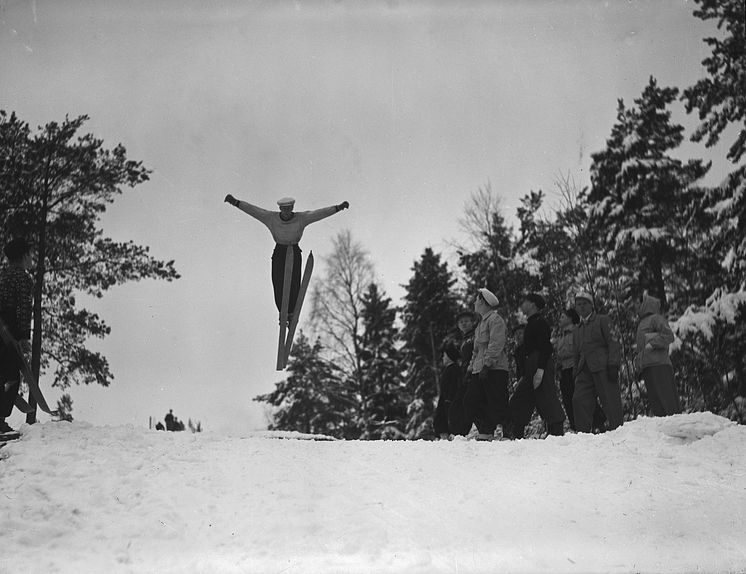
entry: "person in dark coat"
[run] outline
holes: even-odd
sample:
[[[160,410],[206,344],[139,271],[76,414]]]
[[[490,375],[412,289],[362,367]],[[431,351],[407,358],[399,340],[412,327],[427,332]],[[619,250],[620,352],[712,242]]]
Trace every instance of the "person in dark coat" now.
[[[453,341],[449,341],[442,347],[442,359],[443,369],[440,376],[440,383],[439,396],[433,423],[435,433],[441,440],[449,440],[452,434],[459,434],[450,428],[449,419],[449,413],[454,399],[457,395],[462,379],[459,362],[460,354],[459,348]]]
[[[550,326],[541,313],[546,304],[544,298],[536,293],[528,293],[522,302],[521,309],[528,318],[523,339],[522,352],[518,359],[521,376],[510,401],[511,417],[513,424],[513,435],[516,439],[523,438],[525,427],[536,409],[547,425],[548,433],[552,435],[564,435],[563,425],[565,417],[554,382],[554,365]]]
[[[474,343],[474,333],[478,323],[478,319],[474,312],[466,311],[462,311],[457,318],[457,326],[460,337],[460,356],[459,361],[463,373],[466,374],[472,355]]]
[[[12,335],[19,343],[23,353],[30,354],[33,292],[33,280],[27,271],[31,266],[30,246],[23,238],[12,239],[3,249],[9,263],[0,274],[0,316]],[[20,388],[21,372],[20,360],[15,349],[11,348],[0,341],[0,433],[14,432],[5,420],[11,413]]]
[[[448,423],[451,434],[465,436],[469,434],[473,422],[467,419],[464,407],[464,396],[466,392],[469,374],[468,370],[474,348],[474,335],[478,319],[473,311],[463,310],[457,317],[457,327],[458,333],[456,343],[459,349],[460,380],[448,409]]]
[[[168,414],[166,414],[164,418],[167,432],[168,431],[174,431],[175,429],[174,422],[175,424],[175,417],[174,417],[172,409],[170,409]]]

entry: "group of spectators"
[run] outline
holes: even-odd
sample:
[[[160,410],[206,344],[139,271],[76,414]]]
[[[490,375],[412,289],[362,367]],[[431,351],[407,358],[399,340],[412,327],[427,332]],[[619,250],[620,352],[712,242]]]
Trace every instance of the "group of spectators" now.
[[[449,439],[454,435],[468,435],[476,425],[476,440],[492,441],[499,426],[505,439],[524,438],[525,429],[536,410],[544,422],[549,435],[564,435],[566,419],[572,432],[598,432],[615,429],[623,424],[623,412],[618,373],[621,357],[620,346],[612,331],[609,316],[595,312],[593,297],[585,291],[574,296],[574,308],[567,308],[561,317],[557,336],[552,340],[552,329],[543,314],[547,302],[539,293],[529,293],[524,296],[520,308],[527,321],[514,329],[512,335],[512,353],[515,382],[511,394],[509,344],[506,320],[498,313],[499,299],[486,288],[478,289],[474,302],[474,312],[464,311],[457,318],[458,335],[447,338],[442,347],[443,368],[440,380],[440,392],[434,420],[435,435],[442,439]],[[674,338],[667,321],[660,313],[660,301],[646,293],[639,302],[635,365],[636,374],[644,380],[654,417],[680,413],[681,409],[668,350]],[[559,393],[556,382],[559,372]]]

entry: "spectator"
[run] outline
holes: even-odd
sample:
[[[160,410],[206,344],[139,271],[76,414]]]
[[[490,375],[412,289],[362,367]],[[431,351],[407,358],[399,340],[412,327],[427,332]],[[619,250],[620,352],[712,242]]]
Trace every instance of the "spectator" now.
[[[20,353],[31,354],[31,334],[33,287],[33,281],[27,270],[31,267],[30,247],[24,239],[12,239],[3,249],[9,263],[0,274],[0,317],[12,336],[20,344]],[[8,425],[5,419],[11,414],[20,389],[21,371],[21,358],[15,348],[0,341],[0,433],[14,432],[13,428]]]
[[[517,364],[520,377],[510,401],[510,407],[514,438],[523,438],[526,424],[530,421],[533,411],[537,410],[547,426],[548,434],[560,436],[564,434],[564,424],[565,417],[554,382],[554,364],[552,356],[551,329],[541,312],[546,306],[544,298],[536,293],[528,293],[522,302],[521,309],[528,318]]]
[[[439,396],[434,418],[434,431],[437,436],[444,440],[449,440],[452,434],[459,434],[457,429],[452,430],[449,425],[449,412],[454,399],[457,395],[459,386],[462,380],[460,368],[458,361],[460,352],[459,348],[454,342],[450,341],[442,347],[442,360],[443,368],[440,378],[440,383]]]
[[[524,344],[525,324],[519,324],[514,328],[513,333],[514,345],[513,356],[515,367],[516,380],[520,381],[523,376],[524,362]]]
[[[474,420],[467,420],[464,406],[464,398],[470,373],[468,371],[474,344],[474,335],[477,319],[473,311],[463,310],[457,317],[458,342],[459,350],[460,379],[448,410],[448,426],[452,434],[465,436],[469,434]]]
[[[174,425],[175,418],[174,417],[172,409],[170,409],[168,414],[166,414],[164,418],[167,432],[168,431],[173,431],[175,430]]]
[[[674,336],[667,321],[660,313],[660,300],[645,293],[638,308],[639,321],[636,335],[637,353],[635,360],[636,372],[642,375],[647,390],[653,416],[664,416],[681,413],[681,407],[674,378],[673,367],[668,353],[669,346],[674,340]]]
[[[572,308],[569,308],[564,311],[560,321],[560,325],[561,333],[556,342],[556,353],[560,368],[560,389],[563,403],[569,423],[570,429],[576,431],[572,401],[575,385],[573,376],[574,356],[573,341],[575,332],[580,322],[580,318],[576,310]]]
[[[460,312],[457,318],[457,327],[460,334],[460,362],[462,371],[465,375],[469,366],[473,350],[474,342],[474,334],[478,319],[473,312],[465,311]]]
[[[504,319],[497,313],[498,299],[491,291],[484,288],[478,291],[474,306],[481,319],[475,331],[473,352],[468,371],[470,373],[464,398],[464,405],[466,420],[470,428],[472,422],[477,423],[478,440],[492,440],[498,423],[502,426],[504,436],[508,436],[510,425],[510,417],[508,387],[509,380],[508,359],[506,352],[506,325]]]
[[[575,388],[573,396],[573,409],[577,432],[591,432],[596,401],[600,400],[610,431],[622,425],[623,419],[621,396],[618,380],[618,372],[620,360],[620,348],[618,342],[611,333],[609,316],[595,313],[592,295],[582,292],[575,296],[575,307],[581,319],[575,338],[574,351],[575,356],[574,367]]]

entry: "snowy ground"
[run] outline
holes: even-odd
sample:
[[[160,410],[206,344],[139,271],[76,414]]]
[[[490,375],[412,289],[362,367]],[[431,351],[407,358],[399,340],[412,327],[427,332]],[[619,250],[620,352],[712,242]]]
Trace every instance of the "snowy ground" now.
[[[82,423],[51,423],[22,427],[23,438],[0,449],[0,573],[247,573],[348,572],[352,573],[639,572],[746,572],[746,428],[706,412],[660,419],[641,419],[603,436],[580,435],[513,442],[381,442],[280,440],[270,432],[236,439],[213,434],[169,433],[130,427],[95,427]]]

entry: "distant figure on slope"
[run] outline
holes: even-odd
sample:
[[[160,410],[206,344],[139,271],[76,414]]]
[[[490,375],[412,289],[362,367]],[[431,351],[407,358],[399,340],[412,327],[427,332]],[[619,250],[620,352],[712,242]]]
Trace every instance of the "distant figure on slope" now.
[[[31,266],[30,248],[24,239],[18,238],[11,241],[3,248],[10,264],[0,272],[0,316],[14,338],[19,342],[22,352],[28,355],[31,351],[31,332],[33,289],[33,280],[27,271]],[[14,349],[0,341],[0,433],[14,432],[5,420],[11,414],[20,386],[21,372],[20,359]]]
[[[168,431],[174,431],[174,425],[175,417],[174,417],[172,409],[170,409],[168,414],[166,414],[164,418],[167,432]]]
[[[280,208],[279,212],[266,210],[234,197],[230,194],[225,197],[224,201],[238,208],[261,222],[269,229],[276,244],[272,257],[272,278],[275,300],[278,311],[282,312],[282,300],[284,283],[285,265],[288,250],[292,248],[294,255],[290,294],[288,306],[288,315],[289,321],[293,314],[300,287],[302,258],[299,243],[302,237],[305,227],[349,207],[349,203],[345,201],[337,205],[311,211],[293,212],[295,200],[289,197],[280,199],[277,203]]]
[[[681,407],[674,378],[673,367],[668,353],[669,346],[674,340],[674,336],[667,321],[660,313],[660,302],[657,298],[644,294],[638,309],[639,321],[637,332],[637,354],[635,360],[636,371],[644,379],[650,401],[651,410],[654,416],[665,416],[681,413]]]

